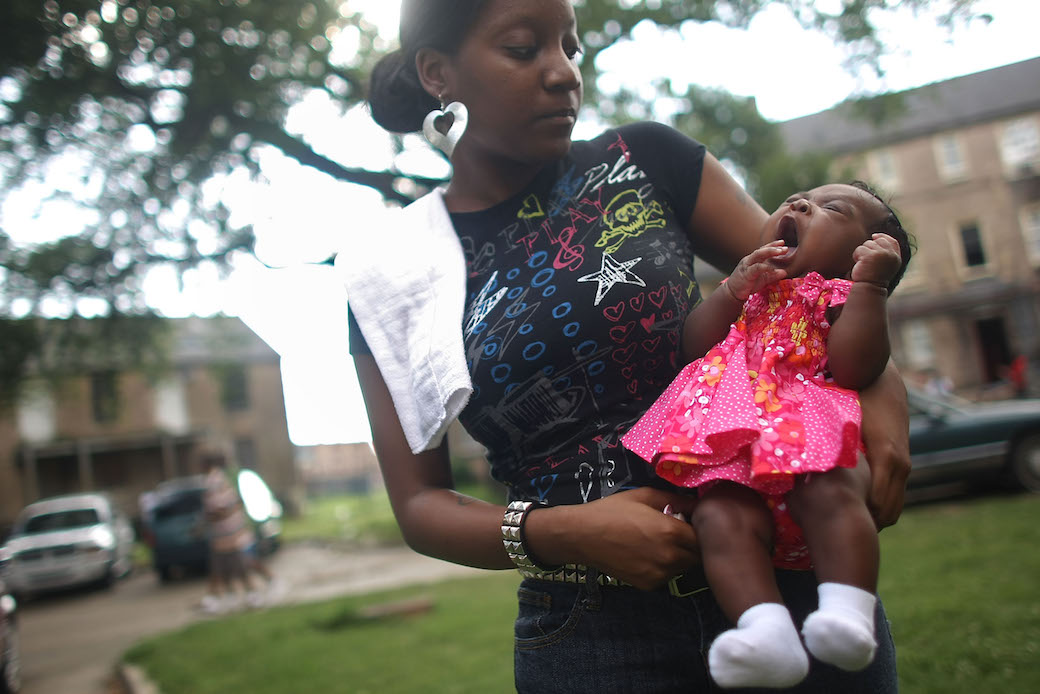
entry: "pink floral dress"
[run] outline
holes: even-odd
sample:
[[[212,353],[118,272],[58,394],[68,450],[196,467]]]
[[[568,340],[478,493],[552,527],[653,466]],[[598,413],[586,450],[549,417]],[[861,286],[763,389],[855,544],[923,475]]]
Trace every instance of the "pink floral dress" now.
[[[719,480],[732,480],[763,493],[777,523],[775,563],[788,568],[808,568],[810,564],[800,531],[786,511],[783,495],[793,487],[795,475],[826,471],[838,467],[855,467],[860,446],[860,407],[857,393],[836,385],[826,374],[826,348],[830,325],[826,318],[827,308],[845,303],[852,282],[839,279],[825,280],[816,272],[805,277],[781,280],[750,297],[726,338],[701,358],[687,365],[632,429],[622,437],[622,444],[655,466],[656,474],[678,486],[695,487]]]

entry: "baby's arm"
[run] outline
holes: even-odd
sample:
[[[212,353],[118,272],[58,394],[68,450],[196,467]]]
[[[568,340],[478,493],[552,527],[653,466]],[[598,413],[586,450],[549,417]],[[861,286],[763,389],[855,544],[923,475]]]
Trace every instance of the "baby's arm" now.
[[[783,255],[787,250],[782,241],[774,241],[757,249],[740,261],[727,281],[693,309],[685,319],[682,336],[682,351],[684,359],[689,362],[704,356],[710,348],[725,338],[730,326],[738,317],[745,301],[753,294],[765,286],[784,278],[786,271],[770,262],[774,258]]]
[[[885,369],[890,356],[887,310],[888,283],[900,267],[901,261],[898,243],[888,234],[874,234],[872,238],[857,248],[853,255],[855,263],[851,273],[853,284],[839,317],[833,323],[828,340],[828,368],[838,385],[851,389],[858,390],[874,382]]]

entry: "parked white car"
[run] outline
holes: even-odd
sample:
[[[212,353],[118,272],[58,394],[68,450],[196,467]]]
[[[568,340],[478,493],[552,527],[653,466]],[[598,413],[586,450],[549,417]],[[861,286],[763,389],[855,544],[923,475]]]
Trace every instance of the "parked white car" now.
[[[132,565],[131,553],[134,541],[134,531],[127,517],[104,494],[88,493],[47,498],[30,504],[17,516],[11,535],[0,551],[0,566],[9,589],[16,594],[24,596],[35,593],[87,584],[108,585],[129,572]]]

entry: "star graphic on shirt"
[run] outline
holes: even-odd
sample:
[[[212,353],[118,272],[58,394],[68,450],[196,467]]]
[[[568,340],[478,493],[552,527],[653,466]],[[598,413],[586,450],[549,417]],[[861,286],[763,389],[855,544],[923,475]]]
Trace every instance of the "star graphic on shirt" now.
[[[618,283],[630,284],[645,287],[645,282],[629,269],[641,261],[642,257],[618,263],[609,253],[604,253],[602,257],[601,270],[579,278],[577,282],[598,282],[597,292],[594,305],[597,306],[612,287]]]

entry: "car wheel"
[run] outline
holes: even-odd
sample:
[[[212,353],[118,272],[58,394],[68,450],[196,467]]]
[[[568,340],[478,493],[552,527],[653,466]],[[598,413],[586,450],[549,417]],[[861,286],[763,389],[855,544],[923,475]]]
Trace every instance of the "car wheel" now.
[[[1026,437],[1017,444],[1013,452],[1011,470],[1013,480],[1024,489],[1034,492],[1040,492],[1040,434],[1035,434]]]
[[[21,690],[21,668],[18,631],[13,621],[9,626],[6,638],[6,648],[0,656],[0,694],[15,694]]]

